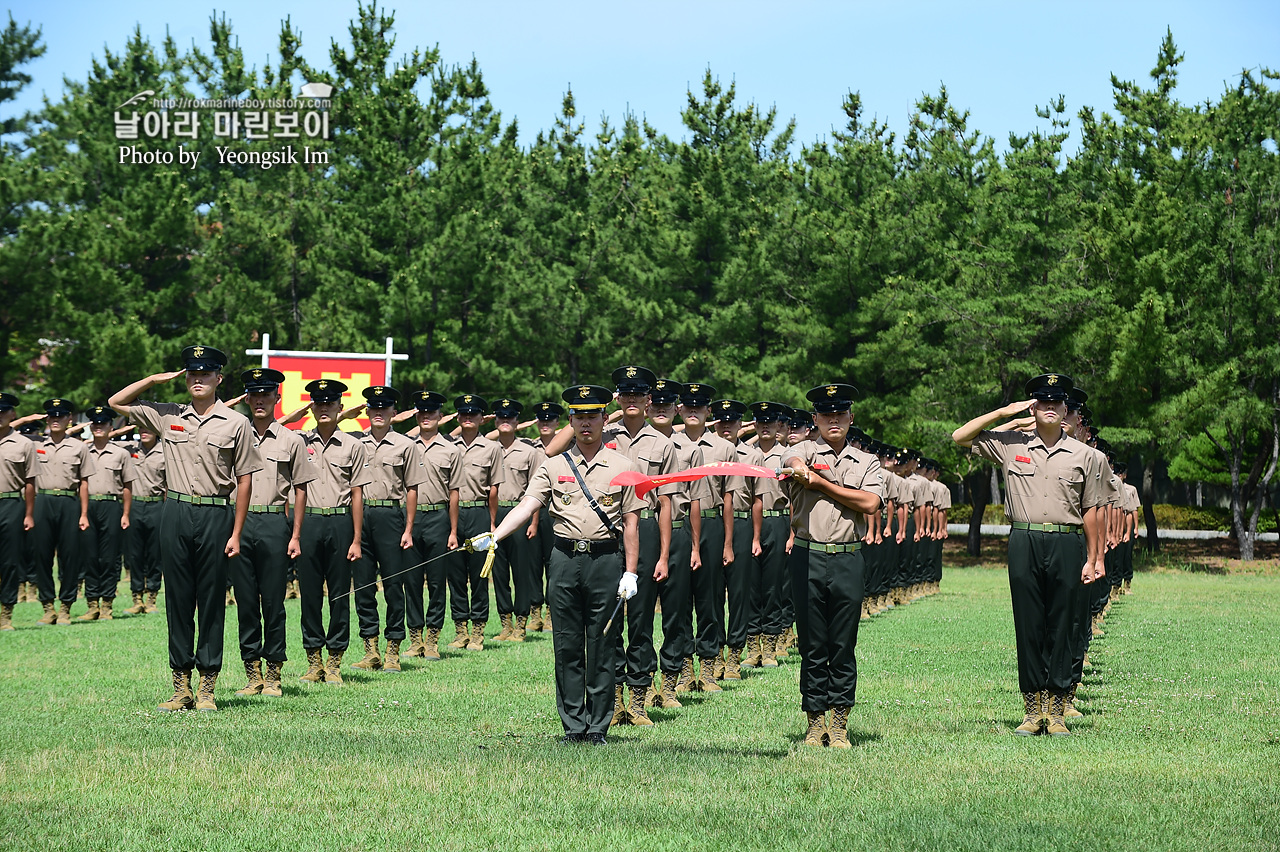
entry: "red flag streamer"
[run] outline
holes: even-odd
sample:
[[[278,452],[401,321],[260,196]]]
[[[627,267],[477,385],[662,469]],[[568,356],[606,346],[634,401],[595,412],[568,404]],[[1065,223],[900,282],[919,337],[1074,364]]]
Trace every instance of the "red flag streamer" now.
[[[716,462],[688,469],[672,474],[650,477],[636,471],[628,471],[620,473],[609,482],[613,485],[634,486],[637,496],[643,497],[654,488],[673,482],[691,481],[708,476],[736,476],[778,478],[779,472],[772,468],[742,463],[726,462]]]

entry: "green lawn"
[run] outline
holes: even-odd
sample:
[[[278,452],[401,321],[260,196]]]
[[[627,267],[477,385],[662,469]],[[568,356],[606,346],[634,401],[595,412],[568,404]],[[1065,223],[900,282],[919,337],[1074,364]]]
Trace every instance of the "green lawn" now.
[[[163,614],[66,627],[34,627],[39,605],[17,607],[18,632],[0,635],[0,834],[4,849],[540,850],[861,849],[1027,850],[1280,849],[1280,587],[1273,578],[1182,573],[1139,574],[1134,594],[1117,605],[1091,655],[1097,667],[1082,689],[1084,713],[1071,738],[1015,738],[1010,732],[1021,716],[1004,570],[976,566],[947,572],[942,594],[864,622],[859,643],[859,702],[850,721],[853,751],[804,748],[798,696],[798,656],[710,697],[692,696],[682,710],[654,711],[655,728],[618,730],[604,749],[559,746],[549,634],[475,653],[449,651],[441,664],[408,663],[402,675],[345,674],[347,685],[303,687],[297,601],[290,601],[290,651],[283,699],[232,697],[243,682],[236,649],[234,609],[227,614],[227,669],[219,685],[220,713],[159,714],[153,708],[170,694]]]

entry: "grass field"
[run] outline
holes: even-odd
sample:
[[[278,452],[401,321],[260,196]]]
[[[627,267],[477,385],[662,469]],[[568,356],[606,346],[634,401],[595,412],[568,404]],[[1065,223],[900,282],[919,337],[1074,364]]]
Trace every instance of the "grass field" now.
[[[227,660],[215,714],[155,712],[169,693],[164,614],[37,629],[38,604],[17,607],[18,631],[0,637],[0,838],[4,849],[598,850],[793,849],[1098,850],[1280,849],[1280,587],[1273,578],[1166,571],[1138,575],[1133,594],[1117,604],[1091,656],[1097,667],[1082,689],[1084,713],[1070,739],[1012,737],[1021,715],[1004,570],[978,566],[948,571],[941,594],[864,622],[859,643],[859,702],[849,723],[856,747],[846,752],[802,747],[797,656],[778,669],[754,673],[719,696],[691,696],[682,710],[653,711],[656,727],[615,729],[607,749],[557,746],[550,634],[474,653],[449,651],[443,663],[408,663],[402,675],[348,673],[345,687],[303,686],[296,600],[289,602],[290,648],[283,698],[235,698],[243,679],[236,650],[234,609],[227,614]]]

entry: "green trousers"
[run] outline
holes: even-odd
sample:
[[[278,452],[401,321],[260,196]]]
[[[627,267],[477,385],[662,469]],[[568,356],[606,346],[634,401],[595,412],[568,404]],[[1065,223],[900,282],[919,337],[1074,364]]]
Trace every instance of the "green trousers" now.
[[[123,514],[123,504],[119,501],[106,501],[90,500],[88,517],[90,524],[86,537],[85,597],[90,600],[111,600],[115,598],[120,577],[122,540],[121,522]]]
[[[350,514],[334,515],[308,514],[304,519],[301,534],[302,555],[295,562],[299,585],[303,650],[326,648],[331,652],[344,652],[350,643],[350,614],[351,564],[347,559],[347,553],[354,539],[354,523]],[[323,614],[326,586],[329,606],[327,630],[324,625]]]
[[[274,662],[287,661],[285,604],[286,578],[290,561],[287,550],[293,524],[285,513],[251,513],[247,515],[241,537],[241,553],[232,563],[232,576],[236,596],[240,653],[243,660],[263,659]]]
[[[1088,595],[1092,590],[1081,581],[1081,572],[1086,560],[1085,537],[1081,534],[1015,530],[1010,533],[1008,552],[1009,575],[1017,650],[1019,690],[1024,693],[1046,690],[1069,691],[1074,679],[1073,662],[1083,656],[1084,633],[1088,625]]]
[[[695,650],[699,657],[708,658],[717,656],[724,644],[725,636],[724,613],[724,587],[722,558],[724,543],[723,517],[717,515],[702,518],[700,547],[701,567],[691,574],[693,609],[696,621]]]
[[[0,499],[0,604],[11,606],[16,605],[18,584],[26,581],[24,576],[25,566],[24,561],[25,533],[22,526],[25,513],[25,501],[22,497]]]
[[[552,553],[548,573],[547,600],[552,618],[557,706],[565,732],[573,734],[606,733],[612,716],[615,675],[614,651],[616,638],[603,636],[603,627],[615,608],[618,584],[623,571],[622,554],[569,554],[556,547]],[[615,619],[611,629],[618,632],[622,627],[622,620]]]
[[[761,537],[762,553],[759,559],[759,569],[760,582],[755,591],[755,607],[756,619],[749,630],[754,635],[779,635],[791,624],[784,607],[784,594],[789,590],[786,545],[789,535],[790,516],[764,517]]]
[[[405,640],[405,568],[416,563],[406,561],[409,552],[399,547],[405,526],[404,508],[397,506],[365,506],[362,531],[362,558],[352,565],[352,577],[357,590],[354,595],[359,634],[362,639],[379,637],[380,629],[376,582],[382,577],[382,591],[386,606],[385,637],[390,640]]]
[[[857,672],[855,653],[863,593],[865,564],[861,553],[825,553],[804,548],[797,543],[789,557],[795,603],[798,647],[802,658],[800,681],[802,709],[808,712],[824,712],[832,707],[851,706],[855,703]]]
[[[36,571],[36,582],[41,603],[46,603],[58,600],[69,605],[74,603],[78,596],[78,588],[87,554],[87,532],[79,529],[80,505],[78,497],[60,495],[36,494],[34,517],[35,526],[28,534],[31,551]],[[56,555],[58,565],[59,587],[56,593],[53,578],[53,566]]]
[[[163,509],[163,502],[141,502],[136,499],[132,503],[129,528],[124,535],[126,560],[130,570],[130,589],[132,593],[159,592],[161,585],[161,576],[159,553],[160,522]]]
[[[757,600],[761,574],[759,557],[752,554],[753,527],[751,518],[735,518],[733,530],[734,561],[724,568],[728,608],[726,643],[730,648],[744,648],[758,620],[755,605]]]
[[[407,627],[411,630],[433,629],[439,630],[443,627],[446,608],[446,596],[448,563],[460,557],[456,554],[449,554],[447,547],[450,527],[448,508],[427,511],[417,510],[413,530],[414,546],[406,557],[408,566],[415,566],[405,574],[405,610]],[[424,585],[427,604],[424,610]]]
[[[497,610],[500,615],[528,616],[533,600],[532,587],[535,567],[541,558],[541,543],[537,537],[531,540],[526,535],[527,525],[522,527],[499,543],[491,578]],[[497,518],[499,525],[514,508],[505,506],[498,509]]]
[[[224,552],[234,524],[233,506],[196,505],[166,499],[162,513],[160,554],[166,589],[166,615],[169,637],[169,656],[171,670],[198,670],[203,673],[218,672],[222,666],[225,613],[225,599],[230,561]],[[198,645],[196,635],[197,624],[199,634]]]
[[[691,532],[687,520],[672,529],[668,559],[669,572],[666,580],[657,585],[659,597],[662,603],[662,623],[663,643],[659,656],[660,670],[667,673],[680,672],[684,658],[694,654],[693,629],[691,556],[692,552]]]
[[[455,622],[487,623],[489,614],[489,580],[481,576],[486,554],[482,552],[469,553],[464,550],[459,552],[457,559],[441,560],[448,564],[448,579],[451,616]],[[491,530],[487,507],[460,507],[458,530],[459,543]]]
[[[637,592],[625,605],[625,629],[616,631],[615,656],[615,683],[642,688],[652,683],[652,677],[658,665],[653,638],[653,631],[659,584],[654,579],[653,575],[660,550],[658,522],[656,518],[640,518],[638,525],[639,549],[638,553]]]

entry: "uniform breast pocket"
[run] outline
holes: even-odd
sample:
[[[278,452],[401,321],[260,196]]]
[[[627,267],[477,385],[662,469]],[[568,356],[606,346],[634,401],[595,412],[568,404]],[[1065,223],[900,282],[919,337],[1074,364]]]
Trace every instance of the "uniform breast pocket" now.
[[[1066,474],[1063,474],[1058,477],[1061,488],[1069,492],[1073,495],[1079,496],[1083,494],[1084,478],[1083,474],[1074,471]]]
[[[597,495],[597,500],[602,507],[607,508],[616,506],[620,506],[622,502],[623,492],[621,487],[611,487]]]
[[[291,460],[287,454],[279,453],[275,453],[265,458],[266,463],[273,466],[276,471],[283,475],[288,473],[291,464]]]
[[[234,436],[214,434],[206,437],[206,443],[209,448],[217,453],[219,460],[219,464],[229,469],[234,461],[235,448]]]
[[[642,455],[639,459],[639,463],[646,475],[651,476],[657,475],[661,473],[662,460],[660,457],[656,458],[652,458]]]
[[[1026,462],[1014,461],[1007,465],[1005,471],[1007,476],[1024,477],[1030,477],[1035,475],[1035,468],[1034,464]]]
[[[163,434],[163,439],[166,446],[171,445],[184,445],[190,442],[190,434],[183,429],[168,428]]]

